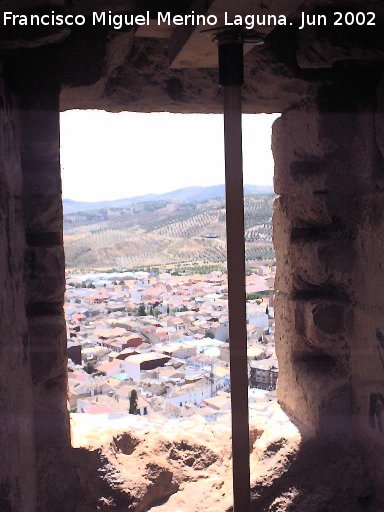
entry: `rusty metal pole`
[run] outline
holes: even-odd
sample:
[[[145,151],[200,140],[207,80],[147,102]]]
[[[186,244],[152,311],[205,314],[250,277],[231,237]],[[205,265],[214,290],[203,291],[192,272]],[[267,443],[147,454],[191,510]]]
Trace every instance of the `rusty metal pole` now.
[[[231,394],[232,424],[232,455],[234,512],[249,512],[250,508],[249,426],[248,405],[248,374],[247,351],[246,307],[244,216],[243,168],[242,155],[242,111],[241,90],[244,82],[243,41],[238,35],[225,33],[217,36],[219,48],[219,65],[220,83],[224,92],[224,122],[225,156],[227,259],[230,355]]]

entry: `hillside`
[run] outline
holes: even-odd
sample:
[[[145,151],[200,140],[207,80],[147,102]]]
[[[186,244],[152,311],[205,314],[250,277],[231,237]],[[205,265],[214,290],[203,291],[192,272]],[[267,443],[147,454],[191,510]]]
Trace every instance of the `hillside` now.
[[[108,208],[124,208],[136,203],[165,200],[169,201],[192,202],[196,202],[203,201],[215,198],[224,198],[225,194],[225,187],[222,183],[221,185],[202,187],[203,186],[187,187],[162,194],[149,194],[108,201],[90,202],[84,202],[65,199],[63,201],[64,214],[69,214],[83,211],[87,211]],[[244,191],[246,195],[257,194],[272,194],[273,190],[271,186],[263,185],[246,185],[244,187]]]
[[[178,267],[187,266],[222,265],[226,259],[225,232],[225,203],[223,198],[195,202],[167,199],[138,202],[124,207],[100,208],[68,214],[64,215],[64,233],[67,268],[139,268],[156,265]],[[273,259],[271,216],[274,195],[252,195],[245,198],[246,257],[249,263]]]

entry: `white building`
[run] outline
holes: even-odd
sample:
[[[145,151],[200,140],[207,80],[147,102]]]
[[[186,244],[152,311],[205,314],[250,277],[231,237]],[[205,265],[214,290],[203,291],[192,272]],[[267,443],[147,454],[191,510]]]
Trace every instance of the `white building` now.
[[[167,402],[175,406],[180,407],[184,407],[187,405],[200,405],[203,400],[211,396],[211,386],[207,379],[202,379],[196,383],[190,384],[185,384],[181,386],[173,388],[166,399]]]
[[[146,370],[151,370],[160,367],[164,366],[170,359],[170,357],[164,354],[153,352],[148,352],[127,357],[122,363],[122,367],[128,378],[130,378],[137,382],[141,381],[141,371]]]
[[[257,311],[250,313],[248,317],[248,323],[263,330],[268,330],[269,326],[269,318],[268,314],[264,313],[266,312],[264,311],[255,312]]]
[[[156,348],[168,356],[183,359],[187,359],[196,355],[196,345],[191,342],[192,344],[180,343],[174,342],[176,343],[171,343],[160,345]]]

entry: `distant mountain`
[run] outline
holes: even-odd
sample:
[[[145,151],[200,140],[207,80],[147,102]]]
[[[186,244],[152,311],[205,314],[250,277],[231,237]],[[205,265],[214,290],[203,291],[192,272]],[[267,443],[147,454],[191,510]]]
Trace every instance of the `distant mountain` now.
[[[198,202],[216,198],[221,198],[225,196],[225,184],[206,187],[189,187],[180,189],[158,196],[159,199],[173,200],[180,201]],[[246,195],[259,194],[272,194],[274,189],[270,186],[246,185],[245,184],[244,189]]]
[[[215,198],[221,198],[225,196],[225,186],[222,184],[205,187],[187,187],[166,193],[162,194],[150,194],[108,201],[86,202],[76,201],[68,199],[63,199],[64,214],[69,214],[77,212],[114,208],[124,208],[136,203],[151,201],[163,201],[200,202]],[[245,195],[260,194],[273,194],[273,187],[264,185],[246,185],[244,187]]]
[[[126,198],[115,200],[111,200],[92,202],[86,202],[76,201],[69,199],[63,199],[63,203],[64,215],[69,214],[88,211],[113,208],[124,208],[136,203],[160,199],[160,196],[153,194],[149,194],[144,196],[138,197]]]

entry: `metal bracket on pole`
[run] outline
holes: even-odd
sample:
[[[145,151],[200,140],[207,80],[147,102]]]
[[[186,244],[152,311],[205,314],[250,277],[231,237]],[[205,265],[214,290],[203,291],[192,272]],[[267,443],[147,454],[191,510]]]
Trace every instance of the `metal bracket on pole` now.
[[[246,324],[246,292],[243,177],[242,148],[242,127],[241,120],[242,114],[241,89],[244,83],[244,71],[243,48],[244,42],[250,41],[251,35],[242,29],[237,31],[219,31],[214,35],[218,43],[219,61],[219,80],[224,92],[224,117],[226,208],[227,254],[228,298],[230,353],[232,431],[232,452],[234,512],[250,512],[250,485],[248,391],[247,335]],[[262,40],[255,35],[252,41],[258,43]]]

